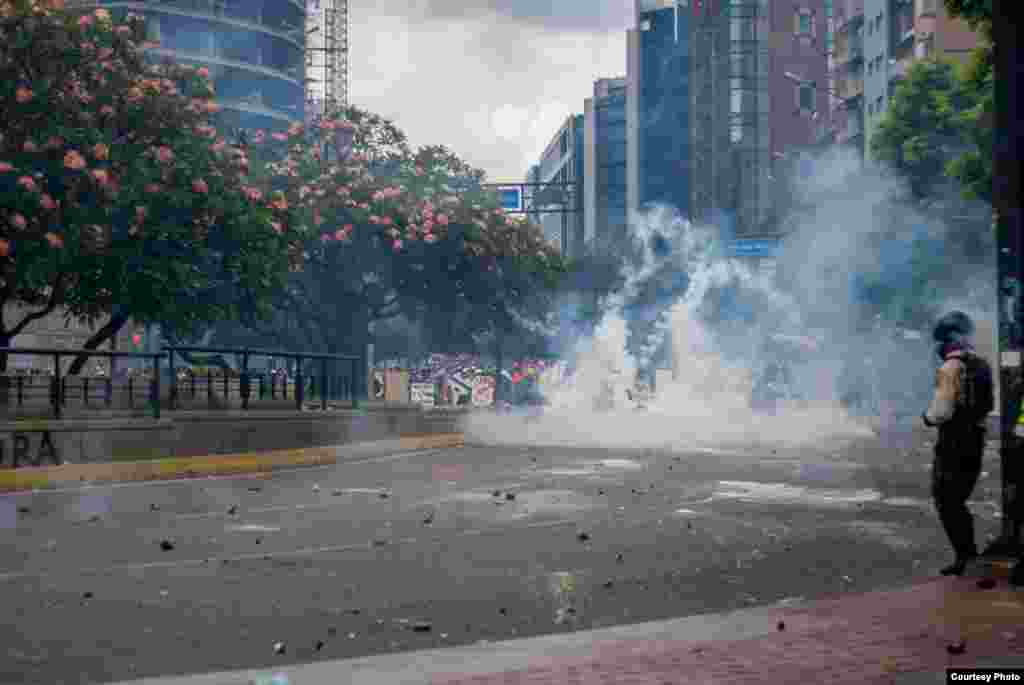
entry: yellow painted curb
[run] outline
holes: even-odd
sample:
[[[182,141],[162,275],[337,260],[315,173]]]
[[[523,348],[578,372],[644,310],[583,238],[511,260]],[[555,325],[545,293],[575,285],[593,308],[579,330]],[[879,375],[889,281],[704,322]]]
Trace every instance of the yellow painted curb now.
[[[140,461],[128,461],[86,464],[69,464],[45,467],[30,467],[0,471],[0,492],[20,491],[51,488],[82,482],[131,482],[220,475],[232,475],[265,473],[281,467],[314,466],[333,464],[338,461],[337,446],[253,453],[174,458]],[[440,434],[420,436],[406,436],[399,439],[399,450],[412,450],[464,446],[464,437],[460,434]]]

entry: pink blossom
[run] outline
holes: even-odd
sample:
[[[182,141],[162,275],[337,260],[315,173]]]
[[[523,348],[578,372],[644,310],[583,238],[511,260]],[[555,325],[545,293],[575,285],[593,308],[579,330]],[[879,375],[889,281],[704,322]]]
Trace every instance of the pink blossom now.
[[[22,214],[18,213],[14,213],[9,219],[9,223],[17,230],[23,230],[27,226],[27,222],[25,218]]]
[[[74,170],[80,170],[86,167],[86,160],[80,153],[74,150],[71,150],[65,154],[63,161],[64,167]]]
[[[7,173],[14,170],[16,168],[9,163],[0,161],[0,173]]]
[[[192,181],[192,189],[194,192],[204,194],[208,192],[209,190],[207,183],[202,179],[197,179]]]
[[[25,103],[31,100],[34,96],[33,91],[25,87],[22,86],[17,88],[16,93],[16,99],[18,103]]]
[[[283,228],[281,222],[271,222],[271,226],[274,232],[280,236],[283,232]]]
[[[285,133],[275,132],[271,136],[274,140],[281,141],[286,141],[288,137]]]
[[[63,147],[64,143],[63,139],[56,136],[51,136],[46,142],[44,146],[47,149],[58,149]]]
[[[38,147],[36,143],[30,139],[25,141],[22,147],[23,151],[27,153],[33,153],[38,151]]]
[[[449,221],[448,216],[444,214],[440,214],[436,216],[436,221],[438,225],[444,226],[448,225]]]
[[[46,193],[42,193],[39,198],[39,202],[41,207],[46,210],[53,210],[57,208],[57,204],[55,200],[50,195]]]
[[[103,169],[95,169],[90,172],[90,174],[99,185],[104,186],[109,182],[109,175],[107,171]]]
[[[208,68],[204,66],[196,70],[196,75],[204,79],[209,77],[210,73]]]
[[[83,28],[92,24],[93,20],[92,16],[86,15],[82,15],[78,21],[78,25]]]
[[[337,195],[343,197],[347,197],[351,195],[351,191],[349,187],[342,186],[336,191]]]
[[[32,192],[36,191],[37,187],[35,182],[33,178],[29,176],[20,176],[17,181],[17,185],[27,191]]]
[[[300,135],[303,131],[303,124],[296,122],[290,125],[288,129],[288,135],[292,136],[296,136]]]
[[[429,243],[433,243],[437,240],[437,236],[433,234],[428,233],[423,236],[423,241]]]
[[[113,107],[109,105],[103,105],[100,109],[100,113],[105,116],[113,115],[114,111]]]
[[[243,194],[248,200],[253,201],[257,201],[262,199],[262,193],[259,189],[247,186],[244,186],[242,189]]]
[[[135,218],[138,223],[142,223],[146,219],[147,213],[146,207],[142,206],[136,206],[135,211]]]
[[[393,244],[393,248],[396,252],[400,250],[403,246],[403,242],[400,240],[395,240]]]
[[[51,248],[57,249],[58,248],[62,248],[64,245],[63,239],[59,235],[49,232],[44,235],[44,237],[49,244]]]
[[[131,28],[127,26],[118,26],[114,31],[120,35],[126,35],[131,32]]]
[[[154,152],[158,160],[163,163],[168,163],[174,158],[174,154],[170,147],[164,146],[160,146],[154,149]]]
[[[218,140],[210,146],[211,151],[215,152],[221,152],[226,146],[226,142],[223,140]]]
[[[424,169],[421,165],[417,165],[415,169],[415,172],[417,176],[422,176],[424,173]]]
[[[299,188],[299,196],[300,200],[304,199],[308,196],[311,191],[311,187],[305,185]]]
[[[384,225],[391,225],[393,222],[392,218],[386,216],[381,219],[381,223]]]
[[[257,130],[253,136],[253,142],[256,144],[262,144],[265,140],[265,132],[262,130]]]
[[[146,194],[157,194],[163,191],[163,187],[161,184],[153,183],[149,183],[144,187]]]
[[[145,50],[154,49],[158,48],[161,44],[158,42],[148,41],[142,43],[140,47]]]
[[[330,234],[323,234],[320,236],[320,240],[323,244],[332,240],[332,238]]]

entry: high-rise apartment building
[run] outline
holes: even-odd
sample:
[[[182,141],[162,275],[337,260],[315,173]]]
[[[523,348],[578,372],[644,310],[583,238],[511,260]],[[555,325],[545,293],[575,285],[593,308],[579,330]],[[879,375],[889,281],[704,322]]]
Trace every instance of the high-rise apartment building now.
[[[545,149],[538,163],[530,167],[525,182],[533,184],[552,184],[548,187],[542,186],[532,191],[527,198],[527,213],[533,223],[541,227],[548,240],[559,248],[563,255],[571,258],[580,255],[584,247],[584,218],[581,209],[584,179],[584,115],[578,114],[567,117]]]
[[[584,115],[583,172],[584,242],[597,250],[606,250],[625,239],[627,233],[626,96],[626,77],[599,79],[594,83],[594,96],[585,100]]]
[[[149,53],[156,60],[169,58],[177,62],[208,67],[215,86],[216,99],[223,109],[218,115],[220,124],[233,128],[278,130],[303,119],[305,97],[305,73],[306,7],[300,0],[137,0],[130,2],[115,0],[81,0],[67,5],[85,9],[103,6],[117,19],[132,11],[146,18],[148,38],[160,44]]]
[[[690,63],[691,13],[677,0],[636,0],[636,28],[627,32],[627,211],[636,211],[653,204],[668,205],[688,219],[691,215],[691,179],[692,171]]]
[[[836,142],[855,145],[866,158],[870,149],[870,139],[885,111],[899,81],[904,78],[914,61],[933,56],[940,56],[963,60],[977,44],[978,37],[963,20],[950,18],[941,0],[836,0],[836,72],[844,105],[836,118],[840,125]]]

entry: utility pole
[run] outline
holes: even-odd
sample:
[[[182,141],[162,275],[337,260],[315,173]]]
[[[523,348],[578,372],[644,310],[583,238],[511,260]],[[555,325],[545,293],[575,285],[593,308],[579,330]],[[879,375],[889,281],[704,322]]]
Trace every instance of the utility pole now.
[[[995,78],[995,106],[993,164],[993,204],[997,233],[998,254],[999,376],[1001,396],[1000,455],[1002,483],[1002,529],[1000,538],[985,551],[985,556],[1020,558],[1021,500],[1024,442],[1016,433],[1023,393],[1021,357],[1024,350],[1024,233],[1021,204],[1021,165],[1024,160],[1024,128],[1019,123],[1024,115],[1021,105],[1021,92],[1024,88],[1024,59],[1016,34],[1012,11],[1018,3],[1005,0],[993,0],[993,31]]]

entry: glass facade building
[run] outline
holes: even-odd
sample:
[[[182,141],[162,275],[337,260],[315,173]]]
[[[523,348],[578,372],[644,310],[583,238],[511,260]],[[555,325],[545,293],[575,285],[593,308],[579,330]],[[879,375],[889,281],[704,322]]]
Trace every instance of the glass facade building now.
[[[528,200],[530,220],[541,227],[548,240],[559,248],[563,255],[574,257],[581,253],[584,243],[584,228],[583,213],[575,206],[583,196],[584,172],[584,115],[573,115],[568,117],[556,133],[538,163],[530,168],[526,176],[526,183],[569,184],[573,187],[566,192],[559,186],[535,189]],[[578,211],[537,212],[545,208],[561,210],[566,209]]]
[[[652,204],[666,204],[676,209],[685,217],[689,217],[691,201],[691,125],[690,58],[691,14],[675,3],[656,0],[644,0],[638,3],[637,30],[631,33],[628,67],[629,95],[635,95],[635,106],[627,109],[633,113],[634,122],[627,122],[628,133],[635,137],[635,173],[630,174],[637,187],[630,195],[632,208],[639,209]]]
[[[605,249],[625,239],[627,230],[627,171],[626,78],[622,78],[602,79],[595,83],[594,96],[585,101],[584,171],[585,243]]]
[[[113,0],[74,3],[83,8],[105,7],[117,19],[131,12],[143,15],[146,19],[148,39],[161,45],[149,52],[153,60],[159,61],[169,58],[176,62],[208,67],[215,87],[215,96],[222,109],[218,116],[221,125],[233,128],[279,130],[304,117],[304,60],[306,13],[305,5],[298,0],[155,0],[128,2]]]

